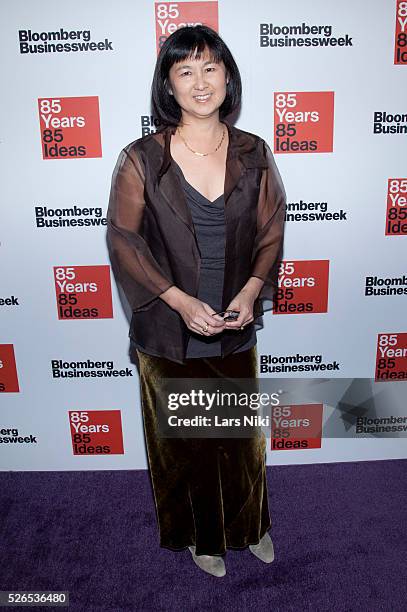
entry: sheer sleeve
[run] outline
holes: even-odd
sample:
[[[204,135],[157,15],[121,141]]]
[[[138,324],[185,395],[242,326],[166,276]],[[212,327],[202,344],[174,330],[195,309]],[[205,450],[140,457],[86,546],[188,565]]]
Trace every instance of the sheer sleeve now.
[[[286,207],[286,195],[283,183],[270,148],[265,141],[262,141],[268,166],[263,171],[260,188],[257,215],[257,230],[253,250],[251,275],[263,279],[264,283],[257,300],[264,299],[272,300],[274,293],[278,286],[278,273],[283,251],[284,227]]]
[[[143,215],[145,207],[144,190],[144,172],[142,164],[136,151],[128,145],[119,155],[113,174],[107,216],[107,243],[113,271],[118,282],[122,287],[128,301],[133,311],[145,310],[151,307],[160,294],[174,284],[166,277],[141,234]]]

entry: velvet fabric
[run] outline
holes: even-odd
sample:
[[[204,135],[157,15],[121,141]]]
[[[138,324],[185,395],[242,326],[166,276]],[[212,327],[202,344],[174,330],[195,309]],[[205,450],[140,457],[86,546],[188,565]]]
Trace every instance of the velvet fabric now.
[[[195,544],[197,555],[224,555],[227,548],[244,548],[250,544],[256,544],[271,526],[268,503],[265,462],[266,442],[264,433],[259,428],[259,436],[250,438],[165,438],[160,436],[155,405],[155,396],[162,378],[214,378],[218,377],[247,378],[258,377],[257,366],[257,345],[248,350],[231,354],[225,357],[191,358],[180,364],[168,359],[145,354],[138,350],[140,387],[145,438],[160,538],[160,546],[176,550]]]

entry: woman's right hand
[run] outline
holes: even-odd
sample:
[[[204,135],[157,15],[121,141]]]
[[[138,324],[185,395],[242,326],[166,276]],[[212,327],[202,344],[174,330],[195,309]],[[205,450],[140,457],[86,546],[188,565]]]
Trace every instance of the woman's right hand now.
[[[177,306],[177,310],[182,317],[185,323],[190,330],[201,335],[210,336],[220,333],[226,328],[226,324],[223,318],[219,315],[212,316],[216,311],[208,304],[196,298],[187,295],[182,298]],[[206,323],[208,326],[207,331],[203,331],[202,327],[205,327]]]

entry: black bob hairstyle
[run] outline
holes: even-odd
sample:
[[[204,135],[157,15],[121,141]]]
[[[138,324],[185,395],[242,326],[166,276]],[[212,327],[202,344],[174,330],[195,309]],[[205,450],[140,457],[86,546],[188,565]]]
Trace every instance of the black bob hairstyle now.
[[[194,56],[199,60],[202,53],[208,48],[212,60],[216,63],[223,61],[229,81],[226,87],[226,96],[219,110],[220,120],[234,111],[241,104],[242,85],[239,71],[231,52],[216,31],[206,25],[197,25],[195,26],[185,26],[178,29],[167,38],[160,49],[155,68],[151,91],[153,114],[160,124],[177,126],[180,122],[182,116],[181,109],[174,97],[168,90],[168,75],[173,64]]]

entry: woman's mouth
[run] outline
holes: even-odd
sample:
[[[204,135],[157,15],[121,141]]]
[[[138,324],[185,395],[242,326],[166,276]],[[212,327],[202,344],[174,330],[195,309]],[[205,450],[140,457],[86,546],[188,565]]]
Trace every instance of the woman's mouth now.
[[[200,95],[194,96],[194,99],[201,103],[205,102],[210,98],[212,94],[206,94],[204,95]]]

